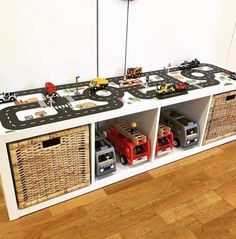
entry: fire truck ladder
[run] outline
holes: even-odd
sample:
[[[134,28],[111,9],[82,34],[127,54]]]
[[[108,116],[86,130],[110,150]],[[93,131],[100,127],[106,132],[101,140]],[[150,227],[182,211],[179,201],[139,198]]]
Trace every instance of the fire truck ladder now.
[[[135,134],[131,134],[130,131],[131,131],[131,127],[127,126],[129,125],[123,124],[117,124],[115,125],[118,131],[123,135],[129,139],[133,142],[138,145],[138,144],[142,142],[143,143],[147,142],[146,141],[146,136],[137,131]]]
[[[159,137],[163,137],[170,134],[171,129],[169,129],[171,128],[165,125],[161,124],[160,123],[158,131],[158,135]]]

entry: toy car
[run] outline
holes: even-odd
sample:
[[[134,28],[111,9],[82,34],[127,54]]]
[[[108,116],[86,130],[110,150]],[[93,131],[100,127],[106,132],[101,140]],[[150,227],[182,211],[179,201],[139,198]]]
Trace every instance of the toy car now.
[[[17,100],[17,98],[15,92],[6,92],[1,94],[0,95],[0,103],[12,102]]]
[[[232,72],[230,75],[230,78],[234,80],[236,80],[236,72]]]
[[[124,165],[128,164],[130,165],[134,165],[147,161],[149,158],[151,153],[150,148],[150,143],[148,139],[134,127],[130,127],[126,124],[113,124],[106,132],[108,140],[113,144],[116,150],[120,155],[120,162]]]
[[[116,157],[114,148],[111,144],[103,135],[98,132],[96,132],[95,137],[95,150],[96,170],[96,176],[100,176],[105,175],[112,172],[116,171]]]
[[[197,144],[199,140],[199,127],[197,123],[187,117],[183,114],[177,111],[172,109],[167,109],[169,110],[164,110],[161,114],[161,123],[162,123],[170,127],[173,132],[174,136],[174,146],[177,147],[188,147]]]
[[[158,134],[156,148],[156,155],[166,152],[167,152],[173,148],[174,138],[172,131],[171,133],[171,128],[163,124],[160,124],[158,130]]]
[[[186,90],[188,89],[188,85],[185,83],[179,83],[175,85],[175,88],[177,91]]]
[[[50,82],[46,82],[45,84],[45,88],[47,96],[54,97],[56,94],[57,90],[54,84]]]
[[[179,66],[179,70],[191,69],[192,68],[198,67],[200,66],[200,62],[199,60],[195,58],[195,59],[190,62],[186,61],[183,62],[185,63],[183,63]]]

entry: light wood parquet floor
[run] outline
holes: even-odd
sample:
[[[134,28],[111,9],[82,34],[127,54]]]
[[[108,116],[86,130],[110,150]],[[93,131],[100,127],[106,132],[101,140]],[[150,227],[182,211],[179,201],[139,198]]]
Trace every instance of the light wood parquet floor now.
[[[0,192],[0,238],[15,239],[30,238],[28,239],[45,238],[61,239],[68,238],[95,239],[105,238],[110,239],[135,239],[139,238],[150,239],[227,239],[236,238],[236,141],[216,148],[177,162],[148,172],[71,200],[38,212],[15,221],[9,223],[5,203]]]

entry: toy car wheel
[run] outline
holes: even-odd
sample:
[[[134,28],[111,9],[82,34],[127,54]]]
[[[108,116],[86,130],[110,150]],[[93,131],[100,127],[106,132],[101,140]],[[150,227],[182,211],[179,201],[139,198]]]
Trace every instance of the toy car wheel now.
[[[179,147],[180,145],[180,141],[178,139],[174,139],[173,145],[176,147]]]
[[[124,165],[128,164],[128,162],[127,158],[123,155],[121,155],[120,158],[120,162]]]
[[[12,102],[16,100],[13,96],[12,98],[11,96],[10,101],[12,101]]]
[[[0,99],[0,103],[3,103],[4,102],[3,99]]]

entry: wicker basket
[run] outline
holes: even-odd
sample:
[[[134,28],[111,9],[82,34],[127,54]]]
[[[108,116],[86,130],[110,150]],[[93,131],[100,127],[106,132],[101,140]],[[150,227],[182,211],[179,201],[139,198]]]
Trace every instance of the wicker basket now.
[[[209,115],[203,143],[206,144],[225,138],[236,134],[236,91],[232,91],[226,93],[220,94],[213,96],[213,98],[211,106]]]
[[[90,184],[90,170],[89,147],[89,126],[87,125],[72,129],[58,132],[9,144],[8,146],[15,187],[18,203],[18,207],[22,209],[41,202],[67,193],[86,186]]]

